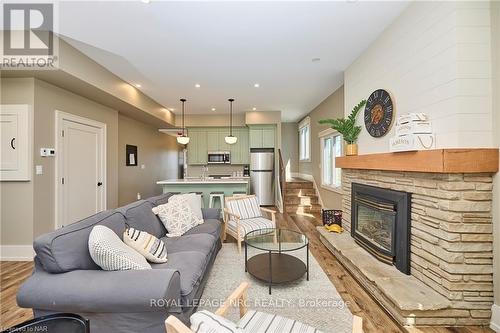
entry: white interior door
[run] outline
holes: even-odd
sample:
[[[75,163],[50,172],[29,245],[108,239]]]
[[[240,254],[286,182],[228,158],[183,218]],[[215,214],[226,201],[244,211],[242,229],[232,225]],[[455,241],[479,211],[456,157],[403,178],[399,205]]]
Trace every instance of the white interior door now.
[[[59,191],[58,206],[59,215],[57,221],[58,227],[76,222],[105,209],[105,128],[105,124],[97,123],[91,120],[78,117],[61,115],[58,123],[60,132],[58,150],[58,183]]]

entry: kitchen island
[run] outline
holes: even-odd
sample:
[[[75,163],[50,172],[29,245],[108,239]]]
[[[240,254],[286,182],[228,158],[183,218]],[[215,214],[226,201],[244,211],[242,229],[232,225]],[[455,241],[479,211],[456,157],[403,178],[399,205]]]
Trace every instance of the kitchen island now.
[[[174,179],[159,181],[156,183],[162,187],[163,193],[174,192],[186,193],[195,192],[203,192],[204,207],[209,207],[209,198],[211,192],[224,192],[225,197],[232,196],[234,192],[242,192],[249,193],[249,178],[211,179],[190,178],[186,179]]]

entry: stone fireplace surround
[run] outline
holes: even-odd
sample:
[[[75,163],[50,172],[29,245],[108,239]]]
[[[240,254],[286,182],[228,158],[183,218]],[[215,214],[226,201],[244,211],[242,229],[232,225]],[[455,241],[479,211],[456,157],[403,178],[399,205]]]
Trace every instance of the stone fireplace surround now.
[[[444,172],[440,169],[435,172],[376,170],[372,164],[369,171],[358,164],[351,168],[345,163],[337,163],[343,168],[342,179],[343,226],[346,232],[339,235],[326,232],[323,228],[318,227],[323,242],[352,273],[371,295],[403,326],[446,326],[489,325],[493,301],[492,202],[493,176],[498,166],[498,150],[491,166],[486,172]],[[350,235],[351,219],[351,183],[357,183],[411,193],[411,223],[410,254],[411,276],[407,276],[388,265],[380,262],[357,245]]]

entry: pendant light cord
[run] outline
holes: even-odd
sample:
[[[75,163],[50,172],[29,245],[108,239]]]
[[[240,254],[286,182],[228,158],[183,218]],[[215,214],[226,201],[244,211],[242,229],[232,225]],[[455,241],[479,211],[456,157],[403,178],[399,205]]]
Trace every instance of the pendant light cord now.
[[[182,120],[182,136],[185,136],[184,115],[184,104],[186,100],[187,99],[180,99],[180,100],[182,103],[182,118],[181,116]]]
[[[228,99],[228,100],[230,103],[230,135],[232,138],[232,120],[233,106],[232,108],[233,104],[232,104],[234,100],[234,99],[230,98],[232,99]]]

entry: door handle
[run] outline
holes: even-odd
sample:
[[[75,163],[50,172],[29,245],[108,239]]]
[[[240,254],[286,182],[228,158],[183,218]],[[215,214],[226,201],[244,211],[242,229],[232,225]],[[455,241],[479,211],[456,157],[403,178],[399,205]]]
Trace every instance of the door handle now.
[[[16,149],[14,145],[16,138],[14,138],[16,137],[12,138],[10,144],[13,150],[14,149],[15,150]]]
[[[101,186],[104,184],[101,182],[99,182],[98,181],[97,186]]]

